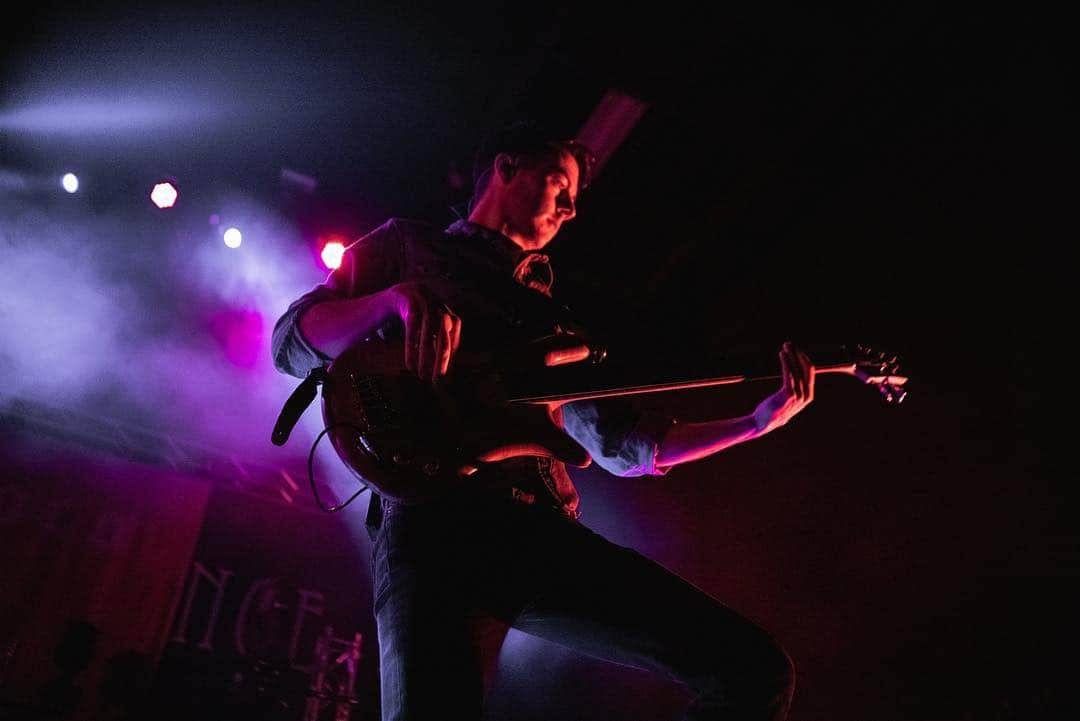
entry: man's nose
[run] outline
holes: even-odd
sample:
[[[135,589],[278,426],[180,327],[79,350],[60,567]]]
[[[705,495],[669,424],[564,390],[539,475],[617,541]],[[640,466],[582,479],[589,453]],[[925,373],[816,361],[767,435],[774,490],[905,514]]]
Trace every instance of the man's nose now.
[[[557,209],[559,213],[565,216],[564,221],[572,219],[576,214],[576,207],[568,192],[564,191],[557,197]]]

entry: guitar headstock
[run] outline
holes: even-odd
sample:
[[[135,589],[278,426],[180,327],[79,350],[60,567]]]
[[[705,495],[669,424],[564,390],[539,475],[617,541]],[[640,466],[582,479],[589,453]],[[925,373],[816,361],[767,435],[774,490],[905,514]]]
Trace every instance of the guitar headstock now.
[[[850,353],[853,366],[850,370],[851,374],[867,384],[876,386],[887,403],[901,404],[908,394],[904,387],[908,381],[908,377],[900,374],[899,358],[895,355],[859,344]]]

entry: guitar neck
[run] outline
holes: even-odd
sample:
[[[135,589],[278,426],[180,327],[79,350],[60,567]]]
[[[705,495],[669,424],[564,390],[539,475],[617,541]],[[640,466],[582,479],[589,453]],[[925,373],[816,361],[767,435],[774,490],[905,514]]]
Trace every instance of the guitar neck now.
[[[569,365],[544,369],[545,373],[535,373],[512,384],[509,403],[524,404],[558,403],[626,395],[633,395],[718,386],[769,380],[779,382],[782,376],[774,371],[780,361],[774,356],[771,360],[772,372],[766,371],[764,359],[756,359],[738,364],[727,360],[710,365],[713,372],[707,373],[691,370],[660,372],[653,370]],[[855,362],[844,360],[822,364],[815,363],[816,374],[835,373],[854,374]],[[734,365],[741,365],[747,372],[735,372]]]

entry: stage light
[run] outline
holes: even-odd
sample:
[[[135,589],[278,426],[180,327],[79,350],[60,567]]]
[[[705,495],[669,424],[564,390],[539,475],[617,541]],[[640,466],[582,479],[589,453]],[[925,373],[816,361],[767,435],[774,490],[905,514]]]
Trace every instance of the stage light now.
[[[235,248],[239,247],[242,241],[242,236],[240,231],[234,227],[229,227],[224,233],[224,241],[227,246],[231,248]]]
[[[333,270],[338,268],[341,264],[345,248],[341,242],[334,241],[326,244],[321,251],[321,258],[326,267]]]
[[[152,202],[160,209],[171,208],[175,203],[178,196],[178,192],[174,186],[168,182],[163,182],[155,185],[150,195]]]
[[[69,193],[74,193],[78,190],[79,184],[77,176],[72,173],[66,173],[62,179],[62,187]]]

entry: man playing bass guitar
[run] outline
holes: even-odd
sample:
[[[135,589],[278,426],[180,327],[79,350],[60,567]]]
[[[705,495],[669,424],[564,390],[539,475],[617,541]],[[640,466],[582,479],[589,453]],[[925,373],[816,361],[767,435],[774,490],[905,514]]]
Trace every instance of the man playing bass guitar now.
[[[600,537],[578,521],[579,498],[565,465],[583,467],[593,460],[615,476],[662,475],[673,466],[702,458],[780,428],[814,400],[815,369],[806,354],[786,343],[779,352],[782,384],[747,416],[685,424],[658,413],[633,411],[618,399],[582,400],[553,409],[542,443],[529,443],[510,428],[465,470],[469,477],[448,495],[410,504],[373,493],[367,520],[373,536],[374,604],[379,636],[382,716],[384,720],[480,719],[487,657],[479,640],[510,626],[596,657],[657,672],[686,685],[695,695],[687,719],[783,719],[795,687],[791,659],[765,630],[641,554]],[[272,352],[277,369],[301,378],[365,341],[403,348],[403,366],[433,389],[451,380],[464,350],[480,353],[564,331],[559,306],[551,300],[552,271],[542,250],[575,214],[578,191],[586,186],[592,156],[575,141],[559,141],[528,123],[514,125],[491,138],[479,153],[475,192],[468,217],[441,231],[425,223],[392,219],[355,242],[326,281],[293,303],[275,325]]]

